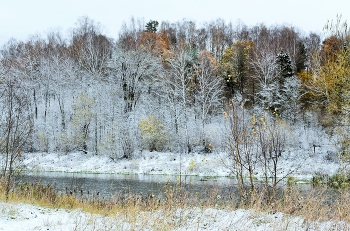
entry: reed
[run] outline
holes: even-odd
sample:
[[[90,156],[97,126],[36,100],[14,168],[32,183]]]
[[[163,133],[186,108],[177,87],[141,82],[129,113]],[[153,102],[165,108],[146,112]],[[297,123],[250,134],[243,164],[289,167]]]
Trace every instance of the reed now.
[[[190,222],[194,222],[195,212],[199,213],[209,208],[214,208],[226,210],[247,209],[258,212],[271,213],[283,212],[285,214],[293,216],[299,216],[309,223],[324,221],[343,222],[350,223],[350,193],[349,189],[332,189],[325,187],[316,188],[306,193],[295,186],[290,186],[284,190],[274,203],[266,203],[263,193],[253,193],[245,203],[238,203],[240,196],[231,195],[232,200],[223,200],[216,189],[209,192],[202,192],[194,193],[189,191],[184,187],[177,185],[164,185],[164,191],[159,195],[138,195],[130,193],[118,192],[109,199],[103,199],[97,193],[85,192],[77,190],[61,193],[56,192],[49,184],[45,185],[40,182],[34,183],[22,183],[15,186],[11,191],[9,195],[9,202],[24,203],[28,203],[53,208],[78,209],[93,214],[97,214],[112,218],[117,216],[129,224],[137,224],[137,229],[143,226],[151,227],[158,230],[163,230],[174,229],[182,224]],[[0,180],[0,200],[5,202],[5,196],[2,189],[4,182]]]

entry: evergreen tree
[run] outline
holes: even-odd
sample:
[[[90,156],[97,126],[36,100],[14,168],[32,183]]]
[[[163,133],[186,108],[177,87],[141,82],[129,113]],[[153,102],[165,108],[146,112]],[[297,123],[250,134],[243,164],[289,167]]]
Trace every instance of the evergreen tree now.
[[[157,28],[159,24],[158,21],[152,20],[151,20],[146,24],[145,28],[146,26],[146,32],[156,33],[157,32]]]
[[[301,71],[305,70],[306,66],[307,57],[305,45],[301,42],[298,43],[298,48],[296,56],[296,73],[300,73]]]
[[[290,57],[287,53],[282,50],[277,54],[276,60],[277,66],[278,64],[278,70],[279,74],[282,79],[293,76],[294,74],[292,66]]]
[[[278,109],[279,113],[285,114],[290,111],[288,110],[290,101],[292,97],[291,93],[299,91],[294,87],[298,88],[298,84],[291,86],[290,83],[294,74],[291,62],[290,56],[282,50],[276,55],[276,69],[277,73],[276,80],[276,84],[271,84],[276,88],[272,88],[272,92],[271,98],[270,109],[275,112]]]

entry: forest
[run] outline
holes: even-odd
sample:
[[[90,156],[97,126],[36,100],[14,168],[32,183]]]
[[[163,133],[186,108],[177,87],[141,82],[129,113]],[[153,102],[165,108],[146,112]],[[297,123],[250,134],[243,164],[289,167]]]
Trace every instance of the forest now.
[[[306,34],[295,27],[286,25],[267,26],[262,23],[249,27],[242,22],[228,23],[221,19],[209,22],[198,23],[188,20],[174,22],[134,19],[124,23],[117,38],[110,38],[105,35],[100,24],[87,17],[81,17],[66,38],[54,30],[44,37],[34,36],[27,41],[9,40],[0,50],[0,154],[5,158],[3,170],[9,169],[11,161],[22,157],[21,153],[36,152],[58,152],[67,154],[78,151],[90,155],[108,156],[115,161],[124,158],[132,158],[135,154],[144,150],[182,153],[227,151],[244,159],[239,162],[248,169],[251,153],[271,153],[267,160],[275,160],[283,153],[287,131],[312,124],[323,127],[330,136],[336,136],[339,152],[345,161],[348,157],[349,146],[348,137],[348,125],[350,105],[350,56],[347,48],[350,39],[346,24],[339,18],[325,25],[324,35],[313,33]]]

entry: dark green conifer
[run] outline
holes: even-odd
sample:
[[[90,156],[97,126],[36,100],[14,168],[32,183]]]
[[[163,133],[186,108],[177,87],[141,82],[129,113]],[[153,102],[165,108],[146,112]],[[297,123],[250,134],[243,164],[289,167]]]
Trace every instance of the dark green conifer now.
[[[157,32],[157,28],[159,24],[158,21],[152,20],[151,20],[146,24],[145,28],[146,26],[146,30],[145,31],[153,33],[156,33]]]

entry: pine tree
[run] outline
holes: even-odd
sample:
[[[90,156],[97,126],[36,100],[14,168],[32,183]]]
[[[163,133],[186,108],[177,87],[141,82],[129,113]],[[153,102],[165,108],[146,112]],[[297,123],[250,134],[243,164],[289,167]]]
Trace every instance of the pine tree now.
[[[300,73],[301,71],[305,70],[306,66],[307,57],[305,45],[301,42],[298,43],[298,48],[296,56],[296,73]]]
[[[274,111],[279,110],[279,115],[280,113],[284,114],[291,114],[289,109],[292,98],[298,99],[297,95],[292,97],[292,93],[298,92],[298,84],[294,85],[290,85],[290,82],[294,82],[292,78],[294,74],[290,57],[287,53],[282,50],[277,54],[276,60],[277,68],[277,81],[276,85],[277,91],[273,93],[274,97],[273,96],[275,103],[275,107],[271,108]]]
[[[290,56],[282,50],[277,54],[276,60],[277,66],[278,64],[278,69],[280,77],[284,79],[285,78],[293,76],[294,74],[291,62]]]
[[[152,20],[151,20],[146,24],[145,28],[146,26],[146,32],[156,33],[157,32],[157,28],[159,24],[158,21]]]

